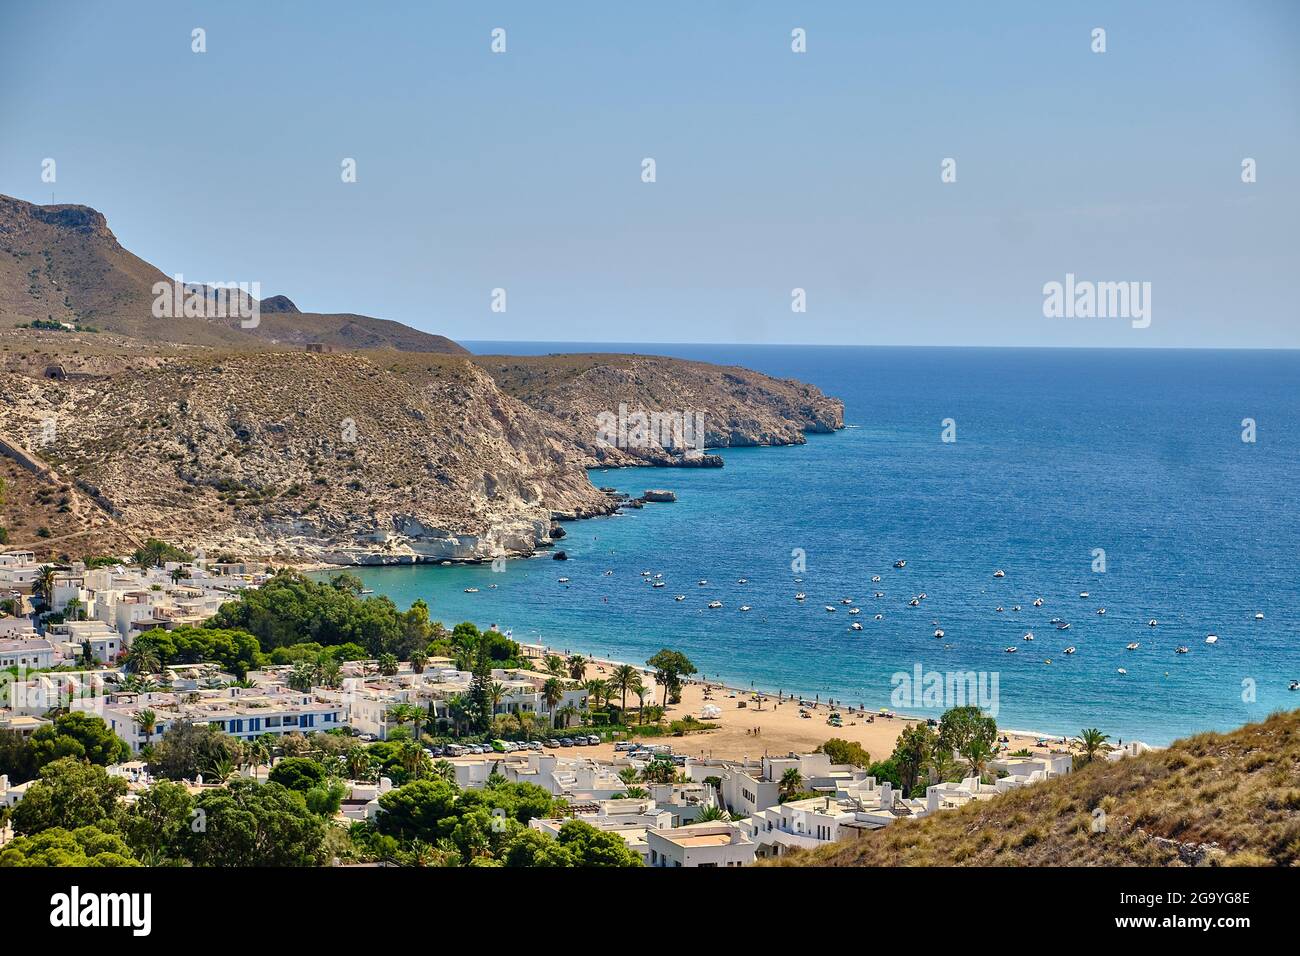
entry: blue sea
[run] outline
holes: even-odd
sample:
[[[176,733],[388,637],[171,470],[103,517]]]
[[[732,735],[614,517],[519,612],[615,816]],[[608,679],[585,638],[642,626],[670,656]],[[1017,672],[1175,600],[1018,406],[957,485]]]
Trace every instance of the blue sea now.
[[[791,447],[727,449],[724,469],[598,471],[591,480],[636,495],[651,487],[671,487],[679,501],[567,525],[567,564],[543,557],[509,562],[507,568],[420,566],[361,570],[363,581],[403,606],[423,597],[443,622],[497,623],[517,638],[640,663],[664,645],[684,651],[705,675],[741,685],[891,708],[895,673],[976,671],[998,676],[998,724],[1060,735],[1096,725],[1113,737],[1161,744],[1202,729],[1228,729],[1300,703],[1287,684],[1300,676],[1300,352],[986,349],[544,343],[469,343],[477,353],[635,351],[738,365],[812,383],[845,402],[847,429]],[[651,589],[641,571],[663,574],[667,587]],[[955,421],[956,442],[941,441],[945,418]],[[1256,442],[1241,440],[1246,418],[1256,421]],[[939,714],[909,703],[904,713]],[[850,618],[844,596],[862,610]]]

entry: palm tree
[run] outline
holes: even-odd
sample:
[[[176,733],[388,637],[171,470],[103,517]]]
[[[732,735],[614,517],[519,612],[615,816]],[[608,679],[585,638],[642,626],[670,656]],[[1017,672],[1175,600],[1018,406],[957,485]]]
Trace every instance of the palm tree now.
[[[803,783],[802,775],[797,768],[791,767],[783,773],[780,781],[779,788],[782,795],[788,797],[800,791],[802,787]]]
[[[424,709],[408,703],[399,703],[389,708],[386,715],[389,720],[395,723],[400,727],[411,721],[415,727],[415,738],[418,742],[420,735],[420,726],[423,722],[425,717]]]
[[[418,650],[410,654],[410,662],[414,673],[418,674],[422,674],[428,662],[428,656],[423,652]]]
[[[258,769],[262,766],[269,765],[272,759],[271,751],[266,741],[262,736],[247,742],[244,747],[243,754],[246,765],[250,767],[253,777],[256,778]]]
[[[445,759],[441,759],[434,763],[431,772],[434,779],[439,779],[449,783],[456,783],[455,766],[449,761]]]
[[[526,741],[531,739],[534,720],[534,715],[530,712],[522,710],[515,711],[514,718],[518,724],[520,733]]]
[[[635,767],[628,766],[619,771],[618,776],[621,781],[625,784],[630,785],[636,782],[639,778],[639,773]]]
[[[573,680],[583,680],[587,661],[583,655],[576,654],[569,657],[567,663],[569,675]]]
[[[491,682],[485,687],[484,692],[491,707],[494,715],[500,707],[509,693],[505,685],[499,682]]]
[[[568,672],[563,658],[557,655],[552,654],[547,656],[544,660],[544,665],[547,672],[556,677],[568,677]]]
[[[587,691],[589,699],[595,701],[597,707],[601,706],[602,702],[607,701],[609,694],[609,689],[608,682],[603,679],[591,679],[584,682],[583,687]]]
[[[621,692],[622,697],[621,710],[625,713],[627,695],[635,680],[639,678],[639,674],[636,668],[631,665],[624,664],[615,668],[610,679],[610,685],[616,691]]]
[[[643,721],[644,710],[646,697],[649,695],[649,690],[642,680],[639,674],[637,678],[630,687],[631,692],[638,698],[638,721]]]
[[[992,755],[992,749],[986,741],[981,739],[971,739],[960,753],[966,759],[971,776],[978,778],[982,776],[988,760]]]
[[[157,725],[157,718],[155,712],[149,709],[144,709],[137,712],[135,720],[145,738],[144,746],[149,747],[151,737]]]
[[[300,661],[292,667],[287,683],[291,689],[305,693],[309,692],[316,683],[318,675],[318,664],[308,661]]]
[[[430,759],[426,751],[419,744],[412,740],[406,740],[399,747],[398,754],[399,762],[407,774],[409,780],[417,780],[426,777],[432,770]]]
[[[82,614],[82,603],[78,598],[72,597],[66,604],[63,612],[65,620],[72,621],[77,621],[81,620]]]
[[[458,694],[450,697],[447,702],[447,711],[452,724],[454,736],[462,736],[461,728],[467,726],[473,721],[473,712],[468,700],[464,695]]]
[[[542,689],[543,699],[547,706],[548,710],[552,712],[552,727],[556,726],[555,721],[556,714],[555,709],[559,702],[563,699],[564,689],[560,680],[553,676],[545,682]]]
[[[710,805],[704,809],[696,819],[697,822],[730,821],[730,814],[717,805]]]
[[[132,674],[140,675],[156,673],[162,668],[158,653],[152,643],[141,641],[137,641],[128,652],[125,662],[125,669]]]
[[[33,583],[33,592],[41,596],[47,608],[52,605],[52,595],[55,578],[61,569],[53,565],[44,565],[37,573]]]
[[[568,727],[578,712],[576,707],[571,702],[561,707],[557,713],[557,717],[561,719],[560,727]]]
[[[379,673],[384,676],[394,676],[398,671],[398,667],[399,663],[395,655],[388,653],[384,653],[379,655],[377,662]]]
[[[1109,735],[1103,734],[1098,728],[1089,728],[1082,731],[1077,745],[1083,752],[1085,763],[1091,762],[1109,739]]]
[[[349,777],[354,780],[366,780],[373,769],[374,762],[372,757],[364,747],[357,746],[349,749],[344,757],[344,764]]]

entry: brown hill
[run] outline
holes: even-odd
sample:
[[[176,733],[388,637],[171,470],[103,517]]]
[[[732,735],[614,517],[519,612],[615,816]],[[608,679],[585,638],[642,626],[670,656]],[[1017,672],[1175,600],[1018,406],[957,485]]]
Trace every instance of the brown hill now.
[[[170,281],[170,277],[122,247],[99,211],[80,205],[41,206],[0,195],[0,328],[38,321],[53,321],[119,333],[147,342],[198,345],[227,348],[256,348],[320,343],[337,349],[390,349],[467,354],[464,349],[447,338],[415,330],[396,322],[361,315],[302,313],[284,296],[273,296],[255,328],[243,329],[239,318],[154,317],[154,283]]]
[[[1300,712],[1294,710],[1225,734],[1204,733],[1176,742],[1171,748],[1113,762],[1098,760],[1068,775],[915,821],[903,821],[850,842],[781,858],[777,866],[1057,866],[1300,865]],[[1093,815],[1098,808],[1105,813],[1105,832],[1093,831]]]

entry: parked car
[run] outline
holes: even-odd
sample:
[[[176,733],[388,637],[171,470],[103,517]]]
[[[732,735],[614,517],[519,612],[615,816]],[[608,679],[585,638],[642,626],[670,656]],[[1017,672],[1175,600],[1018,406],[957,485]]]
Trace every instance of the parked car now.
[[[638,749],[638,745],[636,743],[628,741],[620,741],[615,743],[614,748],[614,752],[629,752]]]
[[[591,745],[599,745],[601,742],[601,738],[597,735],[588,735],[587,742]]]
[[[449,744],[444,748],[445,752],[445,755],[449,757],[457,757],[462,756],[465,752],[465,748],[459,745],[453,744]]]
[[[528,749],[535,751],[540,751],[543,749],[541,741],[528,741],[527,744]]]
[[[574,745],[574,741],[570,738],[561,738],[560,743],[562,747],[571,747]]]
[[[557,748],[561,747],[561,742],[557,739],[551,738],[546,741],[546,746],[553,748]]]

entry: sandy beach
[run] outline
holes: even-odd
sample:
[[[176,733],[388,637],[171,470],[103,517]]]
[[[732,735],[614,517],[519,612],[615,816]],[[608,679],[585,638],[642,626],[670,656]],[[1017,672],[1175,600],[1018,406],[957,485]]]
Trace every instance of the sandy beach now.
[[[920,719],[859,712],[837,702],[833,708],[825,701],[805,700],[802,708],[798,699],[779,700],[773,695],[727,687],[715,682],[693,681],[684,685],[681,702],[667,706],[666,721],[681,719],[688,715],[720,726],[715,730],[680,737],[646,738],[652,743],[670,743],[675,752],[708,758],[738,759],[812,751],[831,737],[860,743],[874,761],[889,758],[902,731]],[[1006,750],[1064,751],[1059,738],[1000,729],[999,737],[1007,737]],[[585,679],[608,678],[619,662],[588,660]],[[612,743],[584,749],[582,754],[610,760],[614,753]],[[839,711],[844,726],[834,728],[826,722],[832,710]],[[703,708],[710,704],[720,709],[720,717],[703,718]],[[1036,745],[1039,738],[1049,741],[1046,747]],[[801,708],[810,716],[800,717]]]

